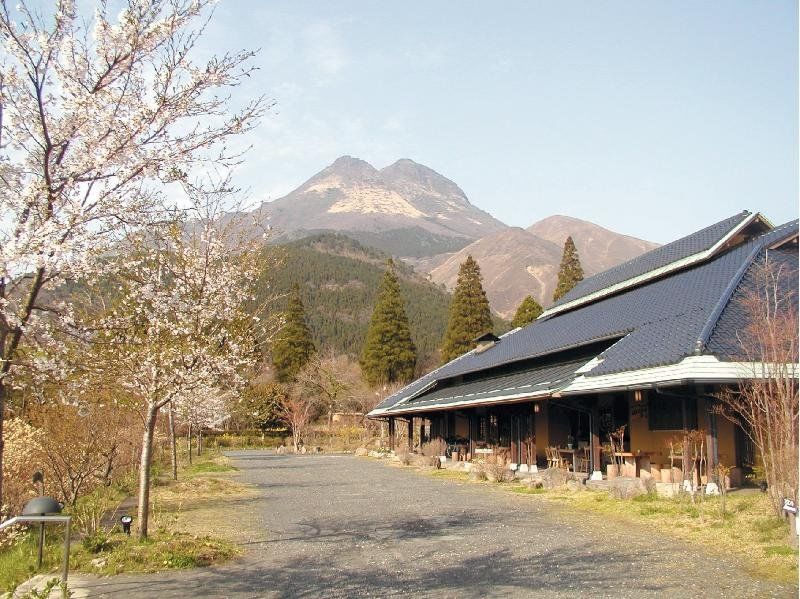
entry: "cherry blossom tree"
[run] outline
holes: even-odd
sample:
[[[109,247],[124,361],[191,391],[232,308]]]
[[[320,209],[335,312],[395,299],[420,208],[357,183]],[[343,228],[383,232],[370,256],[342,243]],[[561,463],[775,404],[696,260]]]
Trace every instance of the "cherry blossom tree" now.
[[[149,507],[150,471],[154,432],[160,410],[178,398],[197,404],[209,403],[206,390],[210,388],[236,389],[243,385],[256,360],[256,343],[259,318],[252,315],[252,286],[259,268],[257,252],[232,249],[220,196],[190,189],[191,208],[182,211],[170,227],[135,234],[131,242],[132,251],[120,257],[117,297],[112,310],[100,320],[97,342],[114,346],[114,361],[108,367],[116,370],[120,384],[140,405],[144,426],[139,473],[138,517],[140,539],[147,536]]]
[[[35,372],[53,371],[59,344],[51,329],[57,325],[74,326],[70,308],[51,292],[70,279],[88,280],[102,276],[109,250],[119,241],[122,226],[134,227],[161,217],[165,185],[183,181],[209,161],[223,167],[241,159],[225,145],[231,136],[250,130],[269,104],[259,96],[233,110],[228,91],[249,75],[251,52],[233,52],[196,61],[196,46],[212,13],[213,0],[123,0],[115,17],[106,1],[99,1],[92,17],[79,16],[74,0],[56,0],[46,16],[25,0],[13,7],[5,0],[0,0],[0,179],[0,466],[3,458],[3,418],[6,399],[15,385],[15,372],[26,367]],[[165,395],[151,384],[141,386],[160,403]],[[182,348],[175,346],[166,358],[177,361]],[[149,360],[153,377],[165,367]],[[148,298],[155,306],[157,284]],[[0,467],[0,504],[3,481]],[[36,349],[22,351],[27,343]]]

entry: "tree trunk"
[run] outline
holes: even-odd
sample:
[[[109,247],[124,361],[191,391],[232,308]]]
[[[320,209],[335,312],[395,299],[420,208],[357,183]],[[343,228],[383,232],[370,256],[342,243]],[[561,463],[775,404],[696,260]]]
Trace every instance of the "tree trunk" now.
[[[1,379],[0,382],[0,522],[3,518],[2,510],[3,502],[3,477],[4,451],[5,442],[4,437],[4,417],[7,389],[5,379]]]
[[[196,452],[198,457],[201,456],[202,446],[202,428],[200,428],[197,433],[196,436]]]
[[[329,404],[328,417],[328,431],[331,432],[333,427],[333,408],[334,408],[333,404]]]
[[[158,412],[158,406],[154,403],[149,403],[148,405],[142,441],[141,456],[139,474],[138,509],[139,532],[138,537],[141,540],[146,539],[148,535],[149,501],[150,483],[149,479],[152,457],[152,447],[155,428]]]
[[[171,403],[167,405],[168,411],[168,424],[171,449],[171,456],[172,478],[176,481],[178,480],[177,467],[177,447],[175,431],[175,425],[172,406]]]
[[[191,420],[188,425],[188,432],[187,436],[188,446],[188,455],[189,463],[191,466],[193,460],[192,443],[192,425]]]

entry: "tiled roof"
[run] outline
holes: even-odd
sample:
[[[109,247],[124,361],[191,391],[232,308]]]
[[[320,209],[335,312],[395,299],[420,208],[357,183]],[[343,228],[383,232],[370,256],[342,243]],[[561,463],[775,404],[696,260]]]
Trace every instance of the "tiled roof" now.
[[[515,372],[486,377],[467,382],[434,389],[399,405],[397,409],[417,409],[425,407],[443,406],[464,402],[474,403],[489,399],[512,398],[516,395],[525,395],[548,394],[567,386],[576,376],[576,371],[592,357],[583,357],[563,362],[549,363],[525,368]]]
[[[481,353],[470,352],[413,382],[381,403],[376,410],[385,410],[414,394],[427,395],[422,391],[435,382],[466,374],[487,371],[485,376],[492,376],[491,369],[521,361],[536,359],[603,340],[616,340],[599,355],[603,360],[585,376],[589,377],[672,364],[698,352],[715,353],[725,349],[712,335],[710,343],[703,335],[713,325],[754,255],[779,240],[797,232],[797,220],[729,249],[707,261],[580,307],[531,324],[506,335],[491,348]]]
[[[710,249],[750,216],[750,212],[742,212],[680,239],[659,247],[637,257],[583,280],[550,307],[559,307],[584,297],[682,260],[694,255]]]
[[[781,276],[778,281],[781,286],[778,292],[779,299],[793,297],[792,301],[797,302],[798,294],[798,253],[796,247],[759,252],[758,258],[751,264],[716,322],[706,346],[707,351],[723,359],[749,360],[752,356],[747,355],[747,339],[740,334],[749,325],[749,313],[743,301],[756,286],[759,278],[758,270],[762,268],[768,253],[768,261],[773,267],[781,269],[789,276]]]

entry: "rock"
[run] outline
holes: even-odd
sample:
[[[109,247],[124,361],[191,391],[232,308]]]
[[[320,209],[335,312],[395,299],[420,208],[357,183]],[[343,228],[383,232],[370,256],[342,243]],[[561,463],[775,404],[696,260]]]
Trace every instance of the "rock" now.
[[[301,446],[299,450],[299,453],[304,454],[306,454],[308,450],[307,449],[305,446]]]
[[[580,481],[574,479],[570,480],[567,480],[566,485],[567,489],[574,492],[583,490],[583,486]]]
[[[383,458],[387,455],[382,452],[372,450],[370,451],[366,454],[370,457],[377,458]]]
[[[718,485],[714,482],[710,482],[706,485],[705,492],[706,495],[720,495],[720,490]]]
[[[284,446],[280,446],[276,448],[276,453],[280,455],[282,455],[286,453],[286,449],[288,449]]]
[[[552,489],[565,486],[567,481],[573,476],[569,472],[560,468],[549,468],[539,473],[542,486],[546,489]]]
[[[610,490],[610,494],[615,497],[621,499],[631,499],[637,496],[646,494],[649,492],[647,487],[644,482],[639,478],[617,478],[614,485]]]
[[[104,558],[101,557],[93,559],[90,562],[91,566],[95,568],[101,569],[106,566],[107,562],[108,561]]]
[[[358,447],[355,451],[355,455],[357,456],[361,456],[361,457],[369,455],[370,452],[364,447]],[[374,452],[372,453],[376,453],[378,452]]]

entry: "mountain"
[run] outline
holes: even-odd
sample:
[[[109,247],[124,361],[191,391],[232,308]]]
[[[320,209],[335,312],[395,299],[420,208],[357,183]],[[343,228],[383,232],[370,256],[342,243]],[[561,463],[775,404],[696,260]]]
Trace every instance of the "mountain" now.
[[[586,277],[635,257],[659,245],[616,233],[589,222],[565,216],[552,216],[538,222],[527,229],[512,228],[487,236],[453,253],[412,261],[418,270],[429,272],[432,281],[452,289],[455,285],[459,266],[470,254],[479,263],[484,280],[484,287],[493,310],[506,319],[512,318],[519,304],[526,295],[532,295],[544,306],[550,305],[556,284],[564,242],[567,236],[573,236]]]
[[[344,155],[284,197],[263,205],[261,209],[269,215],[272,228],[285,240],[324,231],[338,231],[363,240],[373,246],[379,246],[396,255],[422,257],[458,249],[476,239],[505,229],[506,225],[471,204],[462,190],[453,182],[431,169],[408,159],[402,159],[380,170],[362,160]]]
[[[572,236],[576,246],[580,260],[586,274],[595,274],[656,248],[659,244],[616,233],[593,223],[576,218],[560,215],[554,215],[539,221],[528,227],[527,231],[562,248],[567,236]]]
[[[451,289],[455,286],[460,265],[470,254],[478,262],[483,278],[483,284],[493,310],[505,318],[511,318],[522,299],[531,293],[542,304],[544,298],[551,298],[555,287],[562,250],[556,244],[538,237],[521,228],[510,228],[504,231],[487,236],[454,253],[426,263],[419,264],[418,268],[430,268],[430,279]]]
[[[283,245],[265,247],[265,268],[258,285],[262,300],[269,295],[278,296],[273,309],[279,311],[285,308],[286,295],[295,282],[300,285],[308,323],[317,348],[329,347],[356,357],[360,352],[389,255],[365,246],[341,234],[323,234],[309,237]],[[414,342],[418,350],[418,369],[430,369],[438,364],[438,352],[447,322],[450,294],[415,273],[411,267],[402,263],[395,263]]]

